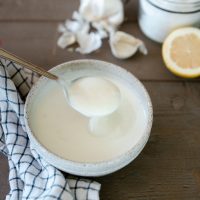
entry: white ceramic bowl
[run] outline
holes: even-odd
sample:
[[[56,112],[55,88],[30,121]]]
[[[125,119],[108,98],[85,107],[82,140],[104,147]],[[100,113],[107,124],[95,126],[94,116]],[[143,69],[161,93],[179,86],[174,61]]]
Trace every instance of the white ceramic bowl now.
[[[70,72],[74,71],[78,74],[80,70],[85,71],[85,75],[90,75],[95,73],[99,75],[109,75],[116,76],[128,82],[138,93],[143,104],[147,114],[147,118],[148,122],[146,124],[145,130],[141,136],[138,143],[131,148],[130,150],[118,157],[114,158],[111,160],[94,163],[86,163],[76,162],[69,160],[64,159],[54,154],[44,147],[37,139],[30,128],[29,123],[30,117],[29,117],[32,104],[35,100],[37,98],[37,94],[40,88],[44,86],[47,79],[43,77],[40,78],[30,91],[25,104],[25,123],[28,135],[30,139],[32,145],[37,151],[45,160],[59,169],[66,172],[77,175],[86,176],[100,176],[108,174],[116,171],[122,168],[128,164],[137,157],[144,147],[149,137],[153,119],[153,114],[151,101],[148,94],[146,90],[140,81],[131,74],[122,68],[113,64],[101,61],[95,60],[78,60],[64,63],[53,68],[50,71],[58,75],[65,71],[65,72],[69,71]]]

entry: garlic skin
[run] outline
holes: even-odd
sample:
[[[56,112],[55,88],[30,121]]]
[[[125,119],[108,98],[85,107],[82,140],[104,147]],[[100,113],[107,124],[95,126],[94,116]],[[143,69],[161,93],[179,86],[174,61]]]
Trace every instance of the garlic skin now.
[[[79,47],[75,50],[83,54],[88,54],[98,49],[102,46],[102,41],[100,35],[93,32],[89,33],[85,32],[81,32],[77,34],[77,41],[79,45]]]
[[[73,33],[69,32],[64,32],[60,37],[57,42],[57,45],[62,48],[64,49],[65,48],[69,46],[70,45],[74,44],[76,41],[75,35]]]
[[[82,32],[89,32],[90,26],[88,21],[84,20],[82,16],[76,11],[73,13],[72,20],[68,20],[65,22],[65,26],[67,30],[75,34],[76,34],[81,31]]]
[[[107,38],[108,36],[107,30],[105,29],[101,23],[97,22],[93,22],[91,23],[92,27],[96,29],[96,33],[100,35],[101,39]]]
[[[137,39],[131,35],[121,31],[117,31],[117,32],[111,34],[110,37],[109,43],[111,48],[112,54],[117,58],[121,59],[125,59],[130,57],[134,55],[138,49],[139,51],[146,55],[147,54],[147,50],[144,44],[141,40]]]
[[[111,25],[113,26],[117,26],[121,24],[123,22],[124,18],[124,14],[123,5],[121,0],[81,0],[79,10],[80,14],[84,17],[84,19],[90,22],[105,21]]]

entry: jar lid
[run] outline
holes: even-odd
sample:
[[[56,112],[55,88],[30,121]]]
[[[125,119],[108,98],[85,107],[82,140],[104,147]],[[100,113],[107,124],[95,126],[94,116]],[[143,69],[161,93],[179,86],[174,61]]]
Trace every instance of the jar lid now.
[[[165,10],[169,12],[180,13],[189,13],[200,12],[200,0],[148,0],[152,5],[161,9]]]

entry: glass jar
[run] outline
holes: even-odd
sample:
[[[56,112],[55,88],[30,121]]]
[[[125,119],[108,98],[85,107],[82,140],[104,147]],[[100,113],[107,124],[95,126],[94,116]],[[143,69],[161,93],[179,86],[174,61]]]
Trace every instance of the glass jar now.
[[[144,34],[151,39],[158,42],[163,42],[167,35],[173,30],[180,27],[187,26],[194,26],[199,27],[200,25],[200,0],[140,0],[139,5],[139,25]]]

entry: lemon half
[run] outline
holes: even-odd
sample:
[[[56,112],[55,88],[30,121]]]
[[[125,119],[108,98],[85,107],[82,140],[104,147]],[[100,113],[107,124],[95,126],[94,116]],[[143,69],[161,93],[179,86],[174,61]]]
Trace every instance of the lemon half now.
[[[187,27],[185,28],[181,28],[174,31],[170,34],[169,35],[165,40],[162,47],[162,53],[163,59],[168,69],[173,73],[179,76],[186,78],[194,78],[200,76],[200,29],[191,27]]]

